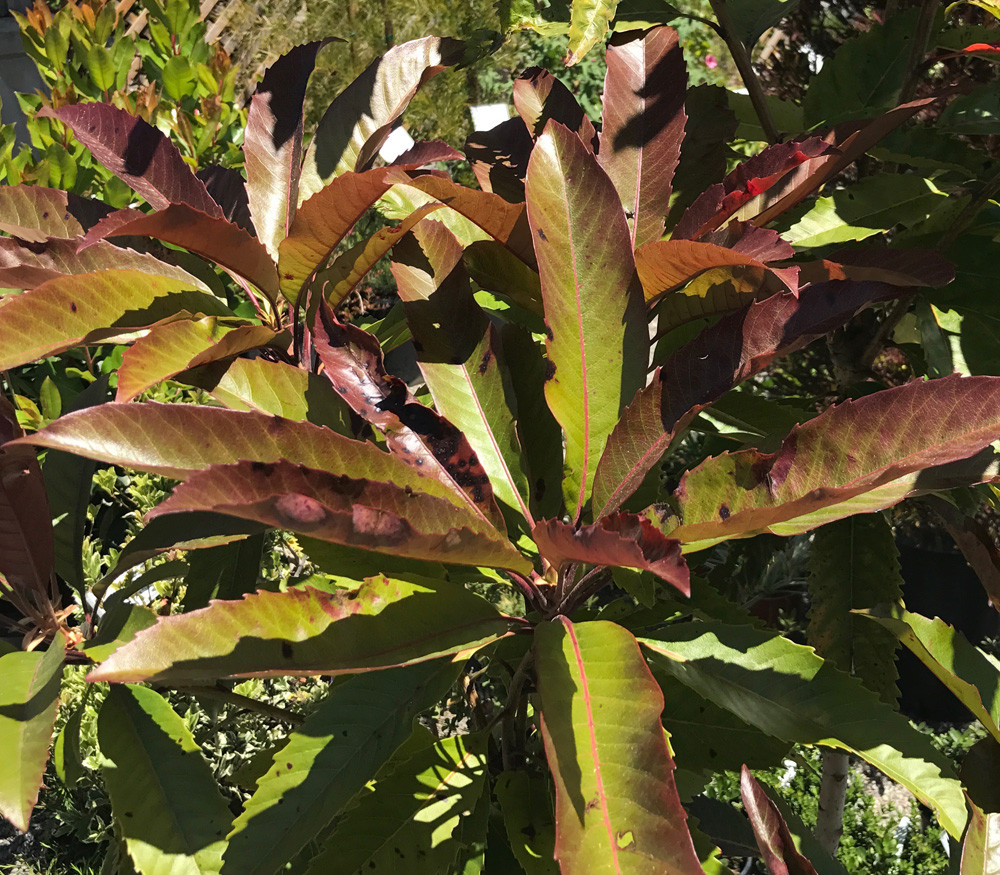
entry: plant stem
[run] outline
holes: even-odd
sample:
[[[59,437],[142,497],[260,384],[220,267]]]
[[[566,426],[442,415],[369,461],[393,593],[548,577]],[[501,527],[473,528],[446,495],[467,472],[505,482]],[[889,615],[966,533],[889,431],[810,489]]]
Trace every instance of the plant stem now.
[[[726,5],[726,0],[710,0],[711,6],[721,29],[721,34],[728,47],[749,95],[753,107],[769,143],[774,144],[780,142],[780,135],[772,116],[761,83],[753,68],[749,52],[737,35]]]
[[[560,608],[560,612],[567,615],[606,585],[611,575],[610,570],[603,566],[593,569],[584,575],[576,585],[567,595]]]
[[[923,0],[910,49],[907,65],[907,74],[900,92],[899,103],[903,104],[912,100],[919,82],[923,60],[927,53],[933,28],[934,21],[940,0]]]
[[[815,837],[820,845],[833,856],[836,852],[843,832],[843,819],[846,796],[849,760],[848,754],[838,751],[824,751],[822,775]]]
[[[224,702],[249,711],[255,712],[274,720],[296,726],[301,725],[304,720],[302,716],[278,706],[268,704],[217,686],[182,686],[172,688],[177,692],[195,696],[202,696]]]

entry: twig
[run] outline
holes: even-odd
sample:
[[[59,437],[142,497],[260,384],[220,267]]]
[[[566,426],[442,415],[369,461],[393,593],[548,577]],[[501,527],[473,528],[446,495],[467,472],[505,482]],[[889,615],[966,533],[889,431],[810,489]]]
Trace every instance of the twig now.
[[[726,6],[726,0],[710,0],[711,6],[721,29],[721,34],[728,47],[749,95],[753,107],[769,143],[773,144],[780,142],[780,135],[769,108],[766,97],[759,79],[754,71],[749,53],[735,31],[734,25]]]
[[[261,714],[274,720],[297,726],[303,724],[304,718],[300,715],[278,706],[271,705],[217,686],[181,686],[172,688],[177,692],[195,696],[202,696],[224,702],[246,710]]]
[[[898,103],[903,104],[912,100],[921,76],[922,61],[927,53],[933,29],[934,21],[940,0],[923,0],[911,44],[907,65],[907,74],[901,89]]]

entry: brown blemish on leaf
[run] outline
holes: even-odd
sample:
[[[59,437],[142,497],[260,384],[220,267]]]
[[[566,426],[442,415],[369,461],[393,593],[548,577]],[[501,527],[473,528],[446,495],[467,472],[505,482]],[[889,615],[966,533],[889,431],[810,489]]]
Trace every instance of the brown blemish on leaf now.
[[[556,371],[556,367],[554,363],[550,360],[546,360],[545,367],[545,372],[544,377],[545,383],[553,379],[555,375]]]
[[[537,231],[539,238],[543,241],[547,242],[547,238],[542,228],[538,228]]]
[[[74,302],[70,302],[70,309],[72,313],[76,313],[77,311],[77,306]]]
[[[490,349],[486,349],[478,366],[478,373],[483,376],[488,370],[492,357],[492,352]]]
[[[283,527],[296,530],[309,531],[316,528],[326,520],[328,512],[322,504],[315,499],[300,493],[288,493],[275,499],[273,507],[276,515]]]
[[[721,520],[726,521],[730,516],[730,509],[724,504],[719,507],[719,516]]]
[[[376,543],[382,545],[390,545],[397,544],[403,541],[409,529],[408,523],[400,517],[388,511],[370,507],[355,503],[352,508],[352,524],[356,533],[368,543]]]
[[[545,334],[548,340],[551,341],[554,339],[554,334],[550,325],[546,321],[545,326]]]

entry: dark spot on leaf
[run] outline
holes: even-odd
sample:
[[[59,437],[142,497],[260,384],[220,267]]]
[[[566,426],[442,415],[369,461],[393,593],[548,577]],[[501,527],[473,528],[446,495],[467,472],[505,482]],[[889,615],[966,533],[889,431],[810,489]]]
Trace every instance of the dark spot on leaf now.
[[[134,813],[130,811],[126,811],[125,813],[124,811],[124,816],[129,818],[134,817]]]
[[[522,834],[526,836],[529,839],[534,839],[537,833],[536,830],[532,824],[528,824],[528,825],[521,829]]]
[[[70,309],[72,313],[76,313],[77,311],[77,306],[74,302],[70,302]]]
[[[555,338],[551,327],[546,321],[545,326],[545,334],[549,341],[551,341]]]
[[[484,353],[484,354],[478,366],[478,372],[481,376],[485,374],[492,358],[492,351],[488,348]]]
[[[42,216],[43,219],[48,219],[49,215],[49,212],[47,211],[43,211]]]
[[[409,485],[405,485],[407,486],[404,486],[404,493],[409,496],[410,496],[414,495],[413,490]]]
[[[719,516],[723,521],[727,520],[730,516],[730,509],[725,505],[721,505],[719,509]]]
[[[546,382],[554,378],[556,371],[556,367],[554,363],[550,360],[546,360],[545,367],[545,372],[544,379]]]
[[[289,771],[290,770],[293,768],[293,764],[290,762],[286,762],[286,767]]]
[[[287,659],[291,659],[293,655],[293,649],[291,643],[284,641],[281,644],[281,653],[282,657]]]
[[[547,238],[542,228],[538,228],[537,233],[540,239],[547,242]]]
[[[534,498],[536,502],[541,500],[544,495],[545,489],[545,483],[543,478],[537,478],[536,481],[534,491]]]
[[[266,464],[262,462],[258,461],[253,461],[250,466],[252,472],[258,473],[266,469]]]

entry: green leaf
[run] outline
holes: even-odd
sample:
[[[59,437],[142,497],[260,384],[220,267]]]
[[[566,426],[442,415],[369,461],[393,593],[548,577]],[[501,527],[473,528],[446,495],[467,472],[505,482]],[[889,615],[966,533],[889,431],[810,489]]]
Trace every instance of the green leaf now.
[[[814,206],[782,236],[798,247],[819,247],[831,244],[864,239],[892,228],[900,224],[911,226],[924,219],[942,206],[946,196],[932,187],[922,176],[914,174],[877,174],[862,178],[848,188],[837,190],[831,196],[818,198]]]
[[[42,781],[56,718],[66,639],[60,632],[45,653],[17,651],[0,656],[0,748],[6,752],[6,764],[0,772],[0,814],[19,830],[26,833]]]
[[[599,42],[606,36],[618,5],[618,0],[572,0],[567,52],[564,62],[567,67],[575,65]]]
[[[475,301],[462,264],[462,247],[444,225],[430,220],[415,228],[413,242],[398,247],[392,269],[418,351],[416,359],[438,411],[464,434],[489,478],[496,496],[530,520],[531,514],[526,503],[528,488],[522,455],[516,431],[517,408],[497,331]]]
[[[943,827],[953,836],[960,837],[966,820],[965,801],[960,783],[954,776],[950,765],[904,717],[880,701],[857,681],[822,660],[811,648],[798,645],[773,632],[712,622],[671,625],[655,639],[639,639],[651,653],[656,665],[703,697],[728,710],[763,731],[785,741],[828,746],[856,754],[911,791],[922,802],[935,810]]]
[[[969,827],[962,846],[960,869],[961,875],[992,875],[1000,870],[1000,813],[985,813],[973,805]]]
[[[85,772],[80,749],[80,739],[82,719],[86,710],[85,705],[81,705],[72,714],[57,737],[53,749],[53,764],[61,781],[69,787],[74,787]]]
[[[614,183],[632,226],[631,236],[633,248],[660,239],[664,232],[664,222],[669,210],[672,178],[679,162],[686,118],[684,107],[686,73],[676,30],[665,27],[612,40],[607,51],[607,70],[602,101],[604,109],[599,161]]]
[[[1000,377],[953,377],[925,382],[914,382],[831,407],[810,421],[793,429],[775,455],[749,450],[712,458],[685,474],[676,493],[683,524],[666,533],[696,550],[722,540],[768,531],[788,535],[859,512],[868,512],[890,506],[913,491],[941,486],[920,471],[967,459],[989,444],[1000,431]],[[980,482],[974,464],[967,474],[958,473],[956,485],[967,475],[967,483]]]
[[[885,703],[893,705],[898,701],[897,674],[894,660],[897,642],[894,634],[880,634],[862,619],[852,614],[852,609],[870,608],[883,603],[894,604],[902,600],[902,580],[897,550],[891,527],[880,513],[853,516],[824,526],[816,531],[810,553],[808,587],[810,606],[807,640],[822,657],[843,671],[856,676]]]
[[[105,660],[120,647],[134,639],[137,633],[156,624],[157,616],[149,607],[118,601],[118,603],[106,608],[105,613],[100,622],[97,635],[87,643],[83,648],[89,658],[97,662]]]
[[[600,871],[701,873],[674,781],[674,765],[660,721],[664,700],[631,634],[618,625],[602,621],[574,624],[564,617],[536,626],[534,647],[542,732],[549,766],[556,784],[556,853],[563,875]]]
[[[237,327],[222,325],[216,318],[211,316],[198,320],[180,320],[154,328],[144,337],[136,341],[124,354],[119,368],[116,401],[129,402],[145,390],[191,367],[227,358],[258,347],[265,346],[276,338],[275,331],[265,326],[250,325]]]
[[[841,44],[832,58],[828,58],[822,69],[811,81],[803,103],[806,123],[810,128],[822,123],[833,125],[844,120],[870,118],[896,105],[900,89],[909,70],[909,60],[919,9],[908,8],[892,16],[884,24],[874,24],[865,32]]]
[[[1000,662],[973,645],[958,631],[939,618],[931,619],[897,608],[888,610],[865,610],[862,616],[878,623],[909,648],[914,654],[976,717],[989,732],[1000,742]]]
[[[230,814],[207,764],[185,723],[159,694],[145,687],[121,686],[112,688],[98,715],[98,737],[102,754],[108,764],[103,768],[104,782],[110,797],[116,824],[123,835],[128,852],[139,872],[166,872],[196,875],[219,872]]]
[[[356,792],[360,791],[387,759],[410,735],[412,722],[416,714],[442,697],[456,678],[460,666],[436,661],[414,666],[355,676],[336,686],[276,753],[230,832],[222,871],[248,875],[271,875],[289,861],[324,829]]]
[[[22,294],[6,297],[0,304],[0,369],[7,369],[132,329],[146,327],[183,309],[208,315],[232,315],[219,299],[207,294],[191,291],[198,283],[164,276],[158,276],[131,269],[108,269],[96,273],[60,276]]]
[[[526,771],[505,771],[498,776],[494,784],[494,794],[501,810],[511,850],[527,875],[555,875],[560,871],[554,857],[555,828],[554,815],[548,783],[542,775]]]
[[[188,568],[185,577],[184,610],[188,611],[207,606],[212,599],[238,599],[256,588],[259,576],[264,542],[264,532],[232,542],[189,552],[187,559]]]
[[[83,55],[83,60],[87,71],[95,86],[102,91],[106,92],[113,88],[115,83],[115,68],[111,53],[102,45],[89,45]]]
[[[951,134],[982,135],[994,134],[1000,132],[1000,123],[997,118],[1000,111],[1000,98],[995,89],[988,86],[980,86],[968,94],[957,96],[943,111],[936,124],[937,129]]]
[[[189,60],[184,54],[171,56],[164,65],[161,76],[162,84],[167,95],[174,101],[179,103],[192,92],[196,77],[196,72]]]
[[[193,474],[149,514],[151,518],[167,513],[205,510],[235,516],[302,533],[323,540],[416,559],[500,568],[529,573],[532,565],[491,524],[470,509],[461,509],[442,499],[372,478],[355,478],[279,461],[274,463],[241,462],[235,465],[217,466]]]
[[[445,738],[423,747],[409,758],[399,763],[390,774],[377,780],[373,790],[363,792],[354,808],[346,813],[330,836],[325,849],[311,861],[307,875],[352,875],[357,872],[454,872],[450,865],[460,851],[461,824],[475,810],[482,794],[486,775],[486,736],[479,734]]]
[[[357,591],[340,591],[332,596],[309,587],[280,593],[262,591],[238,601],[218,601],[201,610],[165,618],[120,649],[87,677],[90,681],[184,681],[214,679],[225,676],[256,676],[348,673],[420,662],[482,645],[507,634],[511,621],[478,596],[453,583],[425,579],[415,582],[378,576],[366,580]]]
[[[299,186],[300,204],[344,172],[365,170],[421,85],[441,70],[460,59],[461,44],[453,40],[428,37],[394,46],[378,58],[334,99],[320,121],[304,160]]]
[[[552,413],[563,428],[566,443],[564,493],[572,520],[579,521],[592,490],[594,471],[622,408],[645,381],[648,336],[641,308],[641,296],[635,276],[630,234],[617,192],[609,178],[576,135],[551,121],[531,152],[526,183],[527,209],[539,266],[548,337],[546,345],[549,360],[545,396]]]
[[[265,359],[239,357],[232,361],[220,376],[217,372],[218,368],[210,366],[181,374],[178,379],[201,387],[228,408],[241,411],[253,411],[297,421],[306,421],[325,426],[340,434],[351,435],[350,410],[325,378],[284,362],[272,362]]]
[[[39,397],[42,415],[49,420],[56,419],[61,414],[62,408],[62,402],[59,390],[54,381],[47,375],[42,383],[39,392]]]
[[[795,10],[799,0],[728,0],[726,8],[731,18],[736,35],[748,50],[752,49],[764,32],[776,25]]]

